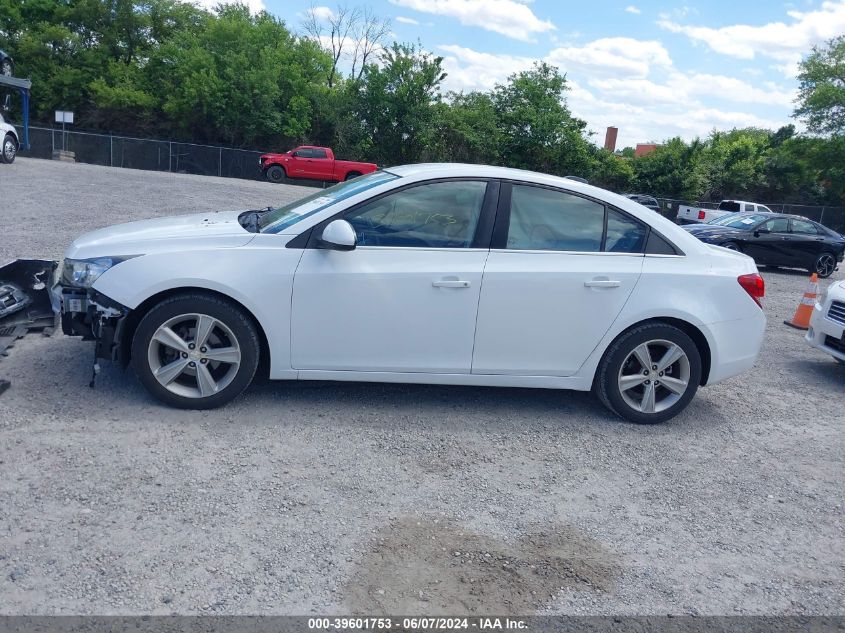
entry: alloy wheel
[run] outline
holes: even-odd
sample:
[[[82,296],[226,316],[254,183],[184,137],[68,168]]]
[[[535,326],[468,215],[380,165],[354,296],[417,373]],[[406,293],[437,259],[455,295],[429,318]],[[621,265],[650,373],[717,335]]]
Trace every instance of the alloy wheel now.
[[[241,350],[237,339],[230,328],[220,320],[204,314],[183,314],[169,319],[157,328],[148,346],[148,359],[150,370],[157,381],[169,391],[177,395],[190,398],[204,398],[215,394],[226,388],[237,375],[241,360]]]
[[[659,413],[669,408],[679,401],[689,387],[690,377],[690,361],[683,349],[674,342],[658,339],[640,344],[630,352],[621,366],[618,377],[619,390],[624,401],[635,410],[644,413]]]
[[[16,152],[16,147],[14,142],[10,139],[6,139],[3,146],[3,151],[4,157],[6,162],[11,162],[15,158]]]
[[[819,257],[816,266],[816,271],[820,276],[825,277],[829,276],[834,272],[836,265],[836,261],[833,255],[828,254],[824,254]]]

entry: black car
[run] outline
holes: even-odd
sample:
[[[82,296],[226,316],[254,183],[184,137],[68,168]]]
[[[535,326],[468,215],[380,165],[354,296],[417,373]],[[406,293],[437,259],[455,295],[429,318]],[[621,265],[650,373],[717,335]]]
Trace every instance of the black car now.
[[[660,207],[657,199],[652,196],[644,194],[625,194],[626,197],[656,212],[660,212]]]
[[[0,50],[0,75],[11,76],[13,75],[14,63],[11,57],[4,51]]]
[[[845,251],[845,237],[822,225],[799,216],[773,213],[756,212],[752,213],[732,213],[705,224],[686,225],[682,227],[703,242],[717,245],[742,252],[752,257],[760,265],[804,268],[817,273],[821,277],[828,277],[837,269],[837,262],[842,262]]]

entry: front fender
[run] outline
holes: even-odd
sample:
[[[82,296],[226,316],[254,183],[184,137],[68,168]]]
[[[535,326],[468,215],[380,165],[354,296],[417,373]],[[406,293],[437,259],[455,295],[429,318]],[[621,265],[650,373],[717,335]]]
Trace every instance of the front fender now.
[[[294,274],[301,254],[300,250],[283,248],[289,236],[280,236],[275,246],[250,246],[221,250],[194,250],[182,253],[161,253],[141,256],[120,263],[102,275],[94,284],[94,289],[131,309],[135,309],[150,298],[163,292],[181,289],[205,289],[219,293],[238,302],[253,315],[266,336],[270,353],[270,378],[288,378],[291,371],[290,352],[290,308]]]

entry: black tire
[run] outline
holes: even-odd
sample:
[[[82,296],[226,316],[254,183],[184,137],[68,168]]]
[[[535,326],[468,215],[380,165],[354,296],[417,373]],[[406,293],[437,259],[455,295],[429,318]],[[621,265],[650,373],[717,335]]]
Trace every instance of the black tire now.
[[[16,157],[18,149],[18,142],[12,134],[7,133],[3,140],[2,147],[0,147],[0,160],[7,165],[13,163]]]
[[[347,174],[344,180],[347,181],[351,180],[360,176],[362,175],[358,172],[353,171],[348,173]]]
[[[836,257],[833,253],[827,252],[823,252],[818,256],[809,272],[813,273],[817,273],[820,278],[828,278],[836,269]]]
[[[192,292],[168,298],[159,303],[143,316],[134,334],[131,349],[131,363],[141,382],[151,394],[167,405],[184,409],[210,409],[224,405],[240,395],[252,382],[259,364],[260,356],[260,343],[256,326],[248,314],[235,304],[214,295]],[[151,347],[153,337],[160,326],[183,315],[198,315],[208,315],[225,326],[236,340],[225,342],[220,347],[235,345],[240,351],[239,366],[231,368],[233,375],[225,386],[212,395],[203,397],[192,397],[175,393],[170,388],[199,390],[198,376],[194,376],[191,386],[191,375],[181,374],[170,384],[174,387],[164,387],[154,375],[150,363],[150,356],[155,354]],[[225,365],[204,364],[213,373]],[[187,334],[186,341],[190,341],[190,334]]]
[[[661,322],[653,322],[640,325],[620,335],[607,349],[599,365],[594,383],[594,391],[602,403],[615,414],[629,421],[640,424],[654,424],[664,422],[681,412],[688,404],[695,394],[701,379],[702,370],[701,355],[694,341],[685,333],[676,327]],[[689,365],[686,389],[679,398],[664,409],[651,413],[642,412],[630,405],[623,396],[619,383],[619,379],[624,363],[630,362],[629,357],[639,345],[656,341],[666,341],[679,346],[686,356]],[[668,389],[662,385],[656,388],[656,393],[670,393]],[[670,372],[676,369],[677,365],[670,365]]]
[[[283,167],[278,165],[274,165],[266,170],[265,175],[268,181],[275,183],[279,183],[283,182],[286,178],[286,173]]]
[[[731,241],[730,241],[719,244],[722,247],[738,252],[742,252],[740,247],[738,243]]]

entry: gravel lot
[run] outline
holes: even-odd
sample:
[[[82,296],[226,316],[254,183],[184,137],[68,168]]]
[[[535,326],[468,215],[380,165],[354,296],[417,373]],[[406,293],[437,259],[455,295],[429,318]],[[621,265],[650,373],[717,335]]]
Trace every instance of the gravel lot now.
[[[264,383],[221,411],[189,412],[162,408],[143,391],[133,374],[107,363],[94,391],[88,389],[92,346],[75,338],[28,336],[0,364],[0,374],[14,383],[0,398],[0,614],[309,613],[831,614],[845,613],[845,536],[843,532],[845,368],[803,344],[802,334],[783,325],[802,295],[805,272],[767,272],[767,343],[756,369],[737,379],[702,390],[684,414],[660,427],[639,427],[611,418],[589,394],[511,389],[326,383]],[[309,191],[301,187],[18,159],[13,166],[0,166],[1,260],[22,256],[57,257],[78,233],[119,221],[190,211],[255,208],[292,199]]]

